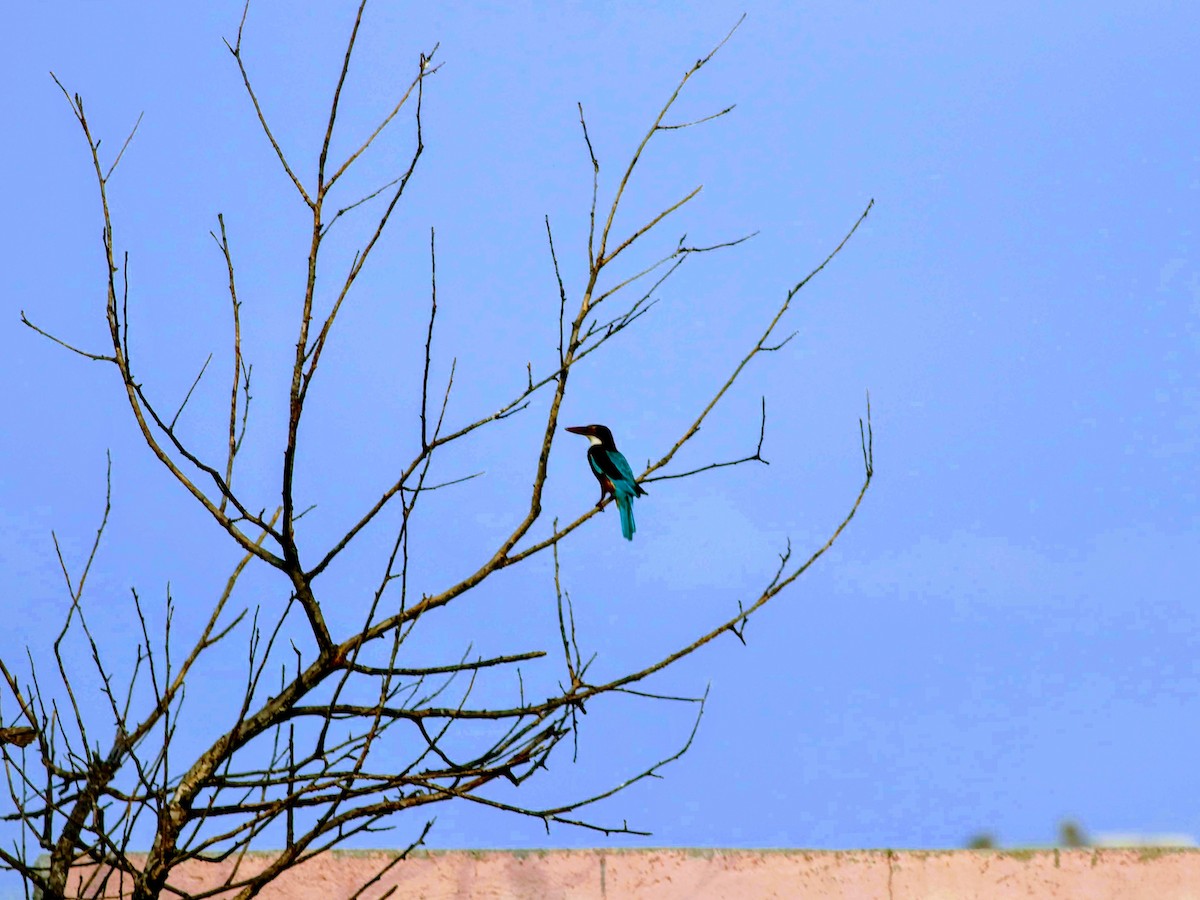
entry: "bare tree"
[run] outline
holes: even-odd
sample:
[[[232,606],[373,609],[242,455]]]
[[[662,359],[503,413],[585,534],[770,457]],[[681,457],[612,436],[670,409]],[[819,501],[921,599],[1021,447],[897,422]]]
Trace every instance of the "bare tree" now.
[[[822,545],[801,555],[788,546],[761,588],[720,621],[696,625],[693,640],[633,670],[594,681],[577,630],[557,548],[602,508],[544,527],[543,494],[570,374],[652,309],[665,282],[691,258],[732,248],[746,237],[701,247],[679,240],[633,266],[624,257],[658,239],[661,224],[697,195],[698,187],[627,232],[614,227],[645,147],[667,130],[690,128],[729,113],[729,108],[689,123],[669,118],[680,94],[726,41],[685,72],[623,166],[612,196],[602,197],[597,158],[580,105],[581,148],[592,168],[585,288],[576,298],[566,290],[550,220],[544,220],[548,261],[557,279],[558,347],[551,371],[526,371],[511,399],[495,411],[455,424],[446,413],[455,375],[436,385],[430,373],[438,308],[435,234],[429,231],[429,319],[419,338],[424,356],[418,424],[408,459],[339,539],[322,546],[297,538],[301,503],[295,484],[301,420],[337,318],[402,199],[423,155],[422,107],[437,48],[419,57],[407,88],[366,139],[339,161],[330,155],[365,0],[351,27],[312,180],[303,178],[274,135],[245,65],[244,15],[229,49],[265,138],[306,210],[311,239],[297,314],[277,508],[258,510],[234,482],[251,400],[251,367],[243,354],[236,256],[220,214],[213,236],[227,274],[232,333],[224,365],[229,387],[220,458],[207,457],[176,428],[192,389],[173,413],[153,402],[131,351],[128,332],[129,253],[120,249],[107,187],[133,133],[111,160],[103,159],[82,99],[59,83],[86,140],[98,190],[103,233],[108,344],[101,352],[81,348],[22,317],[24,324],[77,355],[115,367],[140,437],[177,483],[229,536],[241,553],[200,632],[183,639],[171,632],[170,598],[164,634],[153,634],[141,598],[133,592],[131,614],[138,625],[131,673],[119,677],[109,657],[130,649],[103,647],[94,637],[84,599],[89,570],[108,521],[108,504],[83,570],[73,572],[59,552],[70,601],[50,659],[0,662],[4,691],[0,734],[10,805],[0,861],[47,897],[100,891],[106,879],[120,879],[137,898],[188,894],[172,882],[172,870],[189,859],[238,859],[276,834],[284,847],[263,871],[235,870],[220,889],[251,898],[283,871],[352,837],[382,827],[397,814],[452,800],[602,832],[632,832],[629,824],[601,824],[581,817],[581,809],[653,775],[689,749],[705,698],[666,697],[647,688],[646,680],[727,633],[742,639],[746,621],[796,581],[839,537],[859,508],[873,475],[870,417],[859,421],[864,480]],[[535,395],[549,396],[539,446],[517,524],[460,579],[419,591],[410,585],[409,524],[428,494],[475,476],[438,483],[430,477],[432,460],[450,445],[486,439],[493,424],[526,410]],[[604,792],[543,809],[518,804],[494,788],[523,784],[579,738],[585,707],[617,694],[696,704],[695,725],[674,754],[650,762]],[[432,646],[425,635],[439,623],[431,613],[454,602],[496,574],[543,553],[553,558],[558,639],[554,645],[483,658],[469,654],[422,667],[399,665],[402,646]],[[776,333],[796,294],[837,255],[870,210],[869,204],[827,258],[785,292],[756,340],[683,431],[639,476],[640,482],[694,477],[713,469],[764,460],[765,399],[756,447],[742,458],[675,472],[671,464],[752,361],[787,344]],[[209,721],[198,751],[180,746],[178,727],[188,678],[214,646],[236,640],[246,641],[245,684],[231,721]],[[367,529],[382,529],[385,509],[398,521],[356,627],[343,634],[330,627],[322,610],[322,576]],[[331,193],[385,130],[404,115],[412,122],[415,149],[392,181],[339,208]],[[349,270],[334,283],[318,278],[318,263],[333,225],[375,209]],[[251,566],[286,577],[286,599],[252,606],[233,601],[239,581]],[[413,750],[402,768],[381,750],[384,736]],[[82,699],[78,684],[95,682],[105,700],[102,710]],[[511,698],[504,704],[474,702],[485,682]],[[67,648],[73,641],[87,649],[83,662]],[[412,847],[422,843],[433,822],[425,820]],[[93,882],[69,881],[83,866]]]

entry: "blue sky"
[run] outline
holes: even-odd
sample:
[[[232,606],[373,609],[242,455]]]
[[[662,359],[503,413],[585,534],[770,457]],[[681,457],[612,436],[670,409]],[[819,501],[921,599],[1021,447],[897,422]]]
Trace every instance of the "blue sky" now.
[[[557,299],[542,217],[551,217],[570,296],[582,289],[590,173],[574,106],[582,101],[601,166],[602,198],[678,77],[746,12],[746,23],[681,98],[680,119],[738,104],[730,116],[653,144],[632,184],[625,228],[701,183],[702,195],[659,234],[654,249],[762,233],[742,247],[688,263],[638,329],[572,376],[563,424],[606,421],[636,468],[671,444],[769,319],[785,290],[829,253],[872,197],[876,208],[842,255],[803,292],[784,326],[799,333],[783,352],[758,360],[678,464],[683,468],[752,451],[765,394],[769,467],[744,466],[657,485],[637,507],[638,538],[623,542],[612,513],[594,519],[561,550],[580,626],[604,673],[639,665],[718,622],[757,594],[789,537],[798,549],[819,546],[849,504],[861,478],[857,420],[871,391],[878,476],[857,518],[833,552],[748,626],[748,647],[723,639],[655,682],[663,693],[712,694],[695,746],[658,781],[640,784],[591,814],[655,833],[611,846],[948,847],[986,829],[1006,844],[1048,842],[1065,816],[1093,832],[1200,833],[1194,748],[1200,740],[1200,620],[1193,574],[1200,535],[1195,477],[1200,438],[1200,79],[1194,78],[1200,14],[1191,4],[815,4],[476,4],[431,9],[379,2],[370,8],[344,106],[342,152],[382,113],[434,42],[443,67],[426,87],[425,153],[407,199],[337,334],[306,420],[299,489],[315,509],[307,538],[321,544],[377,494],[412,447],[428,288],[428,228],[438,229],[439,310],[433,376],[441,384],[458,358],[449,418],[462,422],[495,409],[555,354]],[[77,567],[102,507],[105,451],[113,453],[114,512],[89,595],[96,623],[113,642],[127,630],[129,586],[160,603],[169,581],[182,628],[195,627],[234,558],[224,538],[140,447],[114,373],[64,353],[19,324],[19,310],[66,339],[95,348],[104,340],[100,225],[82,137],[47,70],[80,93],[108,153],[145,116],[111,188],[118,247],[130,250],[132,324],[140,376],[166,407],[176,405],[210,350],[220,375],[199,392],[184,419],[199,447],[220,447],[228,329],[223,266],[208,233],[223,212],[239,268],[246,342],[258,379],[240,482],[262,507],[277,498],[287,361],[303,273],[304,213],[261,136],[222,37],[234,38],[241,5],[222,1],[183,9],[126,3],[24,6],[9,15],[1,153],[8,178],[0,378],[9,401],[0,447],[0,576],[11,612],[0,650],[7,661],[45,653],[65,609],[50,530]],[[414,542],[422,591],[463,575],[524,508],[544,406],[537,405],[442,461],[444,477],[487,471],[431,505]],[[261,3],[251,9],[245,41],[249,69],[280,141],[310,176],[352,7]],[[578,766],[564,758],[527,799],[549,803],[622,779],[678,747],[690,713],[622,700],[588,712]],[[554,639],[551,570],[545,560],[496,579],[447,618],[431,657],[539,646]],[[430,840],[433,847],[592,846],[598,835],[447,806]],[[581,439],[565,434],[552,455],[546,520],[576,515],[595,499]],[[350,625],[387,534],[381,528],[331,576],[325,607],[334,627]],[[363,162],[362,189],[397,174],[412,133],[401,125]],[[270,578],[249,582],[241,602],[270,609],[287,597]],[[205,671],[214,686],[240,679],[244,643]],[[221,714],[192,691],[194,742]],[[398,821],[397,846],[420,824]]]

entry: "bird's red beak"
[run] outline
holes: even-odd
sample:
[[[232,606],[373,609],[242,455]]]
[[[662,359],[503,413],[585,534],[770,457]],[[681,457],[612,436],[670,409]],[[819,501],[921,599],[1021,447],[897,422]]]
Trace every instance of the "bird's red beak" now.
[[[564,429],[569,432],[582,435],[586,435],[590,434],[588,426],[568,426]]]

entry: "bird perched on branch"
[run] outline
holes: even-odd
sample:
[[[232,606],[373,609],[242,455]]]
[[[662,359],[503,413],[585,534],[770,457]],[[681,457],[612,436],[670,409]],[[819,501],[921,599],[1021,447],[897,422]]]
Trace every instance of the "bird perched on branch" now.
[[[587,454],[589,464],[600,485],[601,495],[596,508],[601,508],[607,495],[612,494],[619,511],[622,534],[628,540],[632,540],[636,528],[632,507],[635,497],[647,494],[636,482],[634,474],[625,457],[618,451],[610,429],[603,425],[567,426],[567,431],[588,437],[590,445]]]

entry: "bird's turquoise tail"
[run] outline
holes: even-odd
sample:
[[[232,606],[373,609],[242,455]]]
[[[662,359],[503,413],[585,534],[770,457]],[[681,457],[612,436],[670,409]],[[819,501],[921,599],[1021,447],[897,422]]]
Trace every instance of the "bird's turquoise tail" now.
[[[618,494],[615,499],[620,515],[621,528],[624,538],[628,540],[632,540],[636,529],[632,507],[632,497],[624,497]]]

